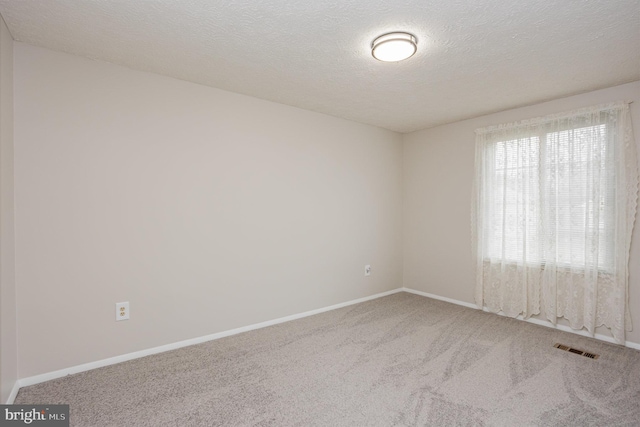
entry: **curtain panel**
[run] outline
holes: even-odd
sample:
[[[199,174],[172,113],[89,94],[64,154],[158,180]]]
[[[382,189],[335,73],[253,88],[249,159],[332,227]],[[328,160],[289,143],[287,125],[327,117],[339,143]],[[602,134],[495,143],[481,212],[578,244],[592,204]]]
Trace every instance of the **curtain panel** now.
[[[625,333],[631,326],[627,302],[629,249],[636,212],[638,189],[638,170],[636,148],[633,138],[628,102],[618,102],[517,122],[476,129],[475,178],[472,205],[472,231],[476,265],[476,304],[513,317],[541,314],[554,324],[563,316],[574,329],[586,329],[593,335],[597,326],[607,326],[618,343],[625,343]]]

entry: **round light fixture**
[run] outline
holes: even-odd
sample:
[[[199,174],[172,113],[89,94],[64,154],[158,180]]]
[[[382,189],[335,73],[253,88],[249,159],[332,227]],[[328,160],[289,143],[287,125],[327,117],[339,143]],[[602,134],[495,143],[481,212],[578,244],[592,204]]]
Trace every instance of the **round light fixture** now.
[[[377,37],[372,43],[372,56],[378,60],[386,62],[397,62],[408,58],[414,55],[417,50],[417,40],[415,36],[411,34],[403,32],[392,32]]]

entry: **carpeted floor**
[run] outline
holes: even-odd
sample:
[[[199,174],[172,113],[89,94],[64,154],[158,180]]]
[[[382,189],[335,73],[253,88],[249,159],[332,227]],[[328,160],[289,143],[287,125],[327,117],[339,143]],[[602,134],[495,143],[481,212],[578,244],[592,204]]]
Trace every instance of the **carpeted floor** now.
[[[398,294],[247,333],[86,372],[21,389],[15,403],[70,403],[72,426],[396,426],[420,425],[439,426],[640,426],[640,352],[567,333],[407,293]],[[597,361],[552,347],[557,342],[601,354]]]

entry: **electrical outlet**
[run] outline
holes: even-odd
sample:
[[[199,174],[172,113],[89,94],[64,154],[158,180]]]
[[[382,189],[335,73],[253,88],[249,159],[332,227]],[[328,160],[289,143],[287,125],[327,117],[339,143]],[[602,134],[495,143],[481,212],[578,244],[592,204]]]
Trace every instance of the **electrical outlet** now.
[[[371,274],[371,266],[369,265],[365,265],[364,274],[366,276],[370,276]]]
[[[119,302],[121,303],[116,303],[116,321],[127,320],[130,318],[130,313],[129,302]]]

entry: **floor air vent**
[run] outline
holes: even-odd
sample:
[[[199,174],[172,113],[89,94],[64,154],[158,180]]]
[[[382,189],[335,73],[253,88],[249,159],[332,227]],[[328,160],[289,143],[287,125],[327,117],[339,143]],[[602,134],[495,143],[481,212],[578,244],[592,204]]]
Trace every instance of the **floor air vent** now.
[[[598,359],[599,355],[570,347],[562,344],[556,343],[554,347],[564,351],[566,351],[587,357],[593,359]]]

